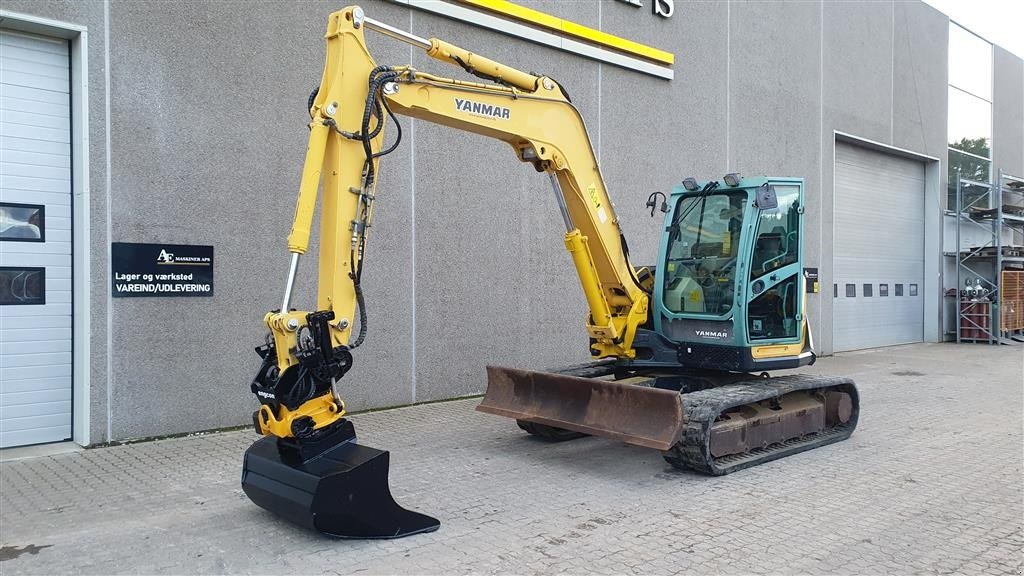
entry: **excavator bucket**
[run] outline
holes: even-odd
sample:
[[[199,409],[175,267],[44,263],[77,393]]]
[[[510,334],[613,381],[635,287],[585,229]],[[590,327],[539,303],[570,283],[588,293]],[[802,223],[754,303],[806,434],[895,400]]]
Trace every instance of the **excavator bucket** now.
[[[478,411],[592,435],[612,438],[631,444],[667,451],[680,440],[685,421],[681,395],[675,391],[597,378],[587,378],[542,372],[487,366],[488,384],[484,399],[477,407]]]
[[[389,453],[356,443],[353,430],[351,438],[306,459],[279,437],[267,436],[254,443],[245,453],[242,480],[243,490],[254,503],[297,524],[338,538],[371,539],[397,538],[435,530],[440,526],[437,519],[403,508],[393,499],[388,486]]]

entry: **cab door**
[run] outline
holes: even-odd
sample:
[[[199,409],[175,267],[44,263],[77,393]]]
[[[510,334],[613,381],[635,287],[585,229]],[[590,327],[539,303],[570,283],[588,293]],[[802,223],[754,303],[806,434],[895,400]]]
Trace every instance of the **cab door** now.
[[[747,317],[746,326],[747,344],[755,346],[798,343],[802,339],[804,293],[802,281],[803,199],[803,180],[788,179],[768,181],[774,189],[778,202],[777,208],[763,209],[754,208],[756,222],[749,269],[747,273]]]

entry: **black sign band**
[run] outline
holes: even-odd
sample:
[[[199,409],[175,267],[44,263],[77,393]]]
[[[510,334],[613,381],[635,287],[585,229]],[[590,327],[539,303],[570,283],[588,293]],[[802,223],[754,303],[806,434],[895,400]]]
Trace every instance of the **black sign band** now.
[[[213,246],[128,243],[113,242],[112,247],[112,297],[213,297]]]

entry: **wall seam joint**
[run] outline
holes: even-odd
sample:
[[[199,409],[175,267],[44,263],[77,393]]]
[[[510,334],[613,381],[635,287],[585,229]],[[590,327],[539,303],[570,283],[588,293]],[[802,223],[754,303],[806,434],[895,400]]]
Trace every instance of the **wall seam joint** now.
[[[112,145],[110,131],[111,98],[110,93],[110,17],[109,13],[110,5],[109,0],[104,1],[104,84],[105,91],[104,98],[105,116],[104,120],[105,138],[105,167],[106,227],[105,247],[107,270],[109,275],[109,269],[112,264],[111,245],[112,216],[111,199],[112,195],[111,158]],[[104,282],[106,289],[106,434],[105,442],[112,442],[112,410],[111,406],[113,377],[112,368],[112,298],[110,282]]]
[[[727,39],[726,46],[727,53],[726,56],[726,148],[724,172],[729,172],[731,164],[731,152],[730,148],[731,132],[731,4],[731,0],[727,0],[726,5],[727,9],[726,30]]]
[[[411,215],[410,219],[411,237],[410,255],[412,275],[411,280],[411,361],[411,403],[417,403],[417,336],[416,327],[417,323],[416,306],[416,279],[417,275],[416,260],[416,163],[415,130],[416,122],[414,118],[410,118],[410,142],[409,146],[410,152],[410,205]],[[413,10],[409,10],[409,31],[413,31]],[[410,45],[409,52],[409,61],[412,62],[415,56],[414,47]]]
[[[891,0],[891,31],[890,54],[890,137],[889,144],[895,144],[894,137],[895,92],[895,0]]]

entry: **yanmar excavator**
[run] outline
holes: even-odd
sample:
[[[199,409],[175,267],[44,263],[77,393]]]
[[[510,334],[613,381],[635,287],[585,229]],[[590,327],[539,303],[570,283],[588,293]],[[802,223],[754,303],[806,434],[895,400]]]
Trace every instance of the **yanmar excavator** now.
[[[478,410],[513,418],[524,431],[555,441],[595,435],[661,450],[671,466],[719,475],[848,438],[858,423],[858,390],[849,379],[803,375],[768,376],[768,371],[801,367],[815,362],[806,314],[803,266],[803,180],[791,178],[742,178],[733,173],[712,181],[683,180],[668,196],[651,194],[647,206],[665,213],[658,266],[634,267],[581,116],[562,87],[550,77],[519,71],[435,38],[425,39],[368,18],[360,7],[348,7],[329,16],[326,60],[320,84],[309,99],[309,140],[288,247],[292,258],[282,305],[264,317],[270,335],[257,351],[264,361],[251,387],[261,404],[253,419],[263,437],[246,452],[241,484],[253,502],[300,524],[340,537],[391,538],[437,529],[438,520],[401,508],[388,489],[388,453],[359,444],[334,385],[352,366],[352,353],[364,340],[367,327],[365,299],[361,287],[366,241],[375,202],[379,158],[395,150],[402,138],[397,116],[406,116],[505,141],[519,159],[547,176],[566,229],[564,240],[590,310],[583,322],[593,363],[551,373],[487,366],[488,387]],[[367,29],[414,45],[436,60],[462,68],[482,81],[450,79],[403,66],[377,66],[364,42]],[[308,250],[316,197],[322,184],[317,308],[311,312],[290,307],[299,256]],[[385,147],[385,124],[390,120],[397,136]]]

